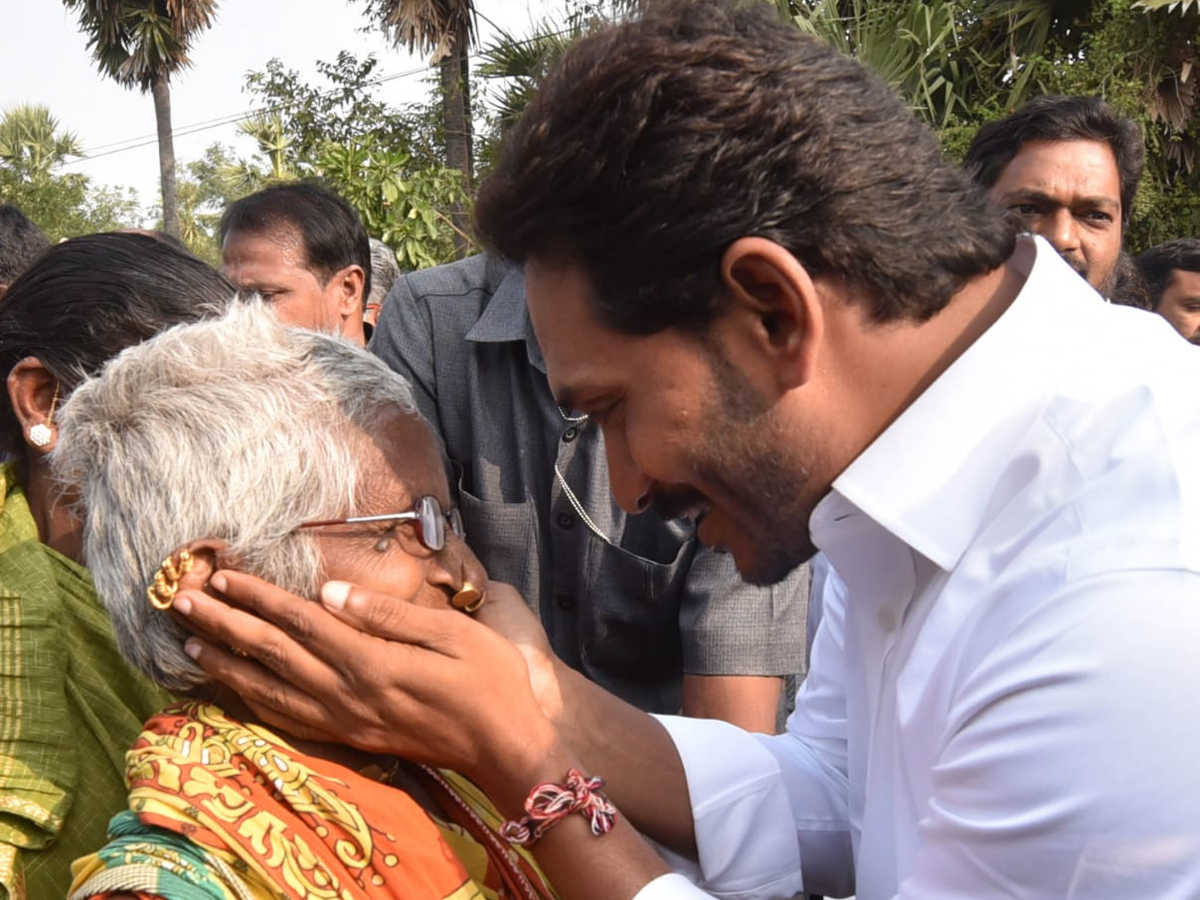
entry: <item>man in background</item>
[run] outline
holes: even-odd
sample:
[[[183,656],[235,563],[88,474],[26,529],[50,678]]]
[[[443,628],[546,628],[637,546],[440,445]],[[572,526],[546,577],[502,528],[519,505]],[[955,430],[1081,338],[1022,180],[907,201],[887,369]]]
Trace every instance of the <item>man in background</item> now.
[[[267,188],[236,201],[225,211],[217,232],[222,247],[223,273],[242,291],[257,293],[274,306],[279,316],[291,324],[340,334],[364,346],[364,298],[370,293],[371,255],[367,234],[357,213],[338,195],[313,183],[299,182]]]
[[[51,244],[39,227],[31,221],[15,206],[8,204],[0,205],[0,298],[8,287],[25,268]]]
[[[1140,306],[1136,272],[1122,258],[1122,241],[1144,165],[1144,149],[1140,131],[1134,121],[1122,117],[1098,97],[1048,95],[1035,98],[1013,114],[981,127],[964,158],[964,167],[974,180],[987,189],[992,200],[1010,212],[1029,232],[1043,236],[1082,277],[1107,299]]]
[[[384,302],[393,285],[400,274],[400,267],[394,251],[384,242],[376,238],[370,238],[371,258],[371,287],[365,303],[364,318],[367,328],[368,339],[377,321]]]
[[[1160,244],[1139,255],[1135,262],[1147,286],[1151,308],[1172,324],[1181,335],[1192,343],[1200,346],[1200,239],[1182,238]]]

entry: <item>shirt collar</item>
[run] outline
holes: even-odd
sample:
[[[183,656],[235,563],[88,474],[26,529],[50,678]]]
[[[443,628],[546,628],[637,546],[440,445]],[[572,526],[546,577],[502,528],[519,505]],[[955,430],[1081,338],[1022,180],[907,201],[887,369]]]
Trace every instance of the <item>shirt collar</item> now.
[[[1073,357],[1063,342],[1086,340],[1079,331],[1101,300],[1043,239],[1020,238],[1010,263],[1027,280],[1008,310],[833,482],[833,491],[819,504],[811,519],[814,544],[839,540],[856,512],[861,512],[944,570],[955,567],[983,522],[1004,467],[1008,465],[1016,445],[1041,412],[1046,386]]]
[[[529,362],[542,373],[546,374],[546,366],[529,317],[526,303],[523,270],[519,265],[489,254],[486,264],[486,280],[489,287],[494,286],[490,300],[479,318],[466,335],[467,340],[479,343],[501,343],[521,341],[525,343]]]

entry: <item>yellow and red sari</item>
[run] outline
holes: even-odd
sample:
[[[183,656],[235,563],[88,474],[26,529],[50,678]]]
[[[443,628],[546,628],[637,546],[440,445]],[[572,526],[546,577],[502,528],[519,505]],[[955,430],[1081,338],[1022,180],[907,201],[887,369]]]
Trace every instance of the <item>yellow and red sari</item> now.
[[[299,898],[319,900],[549,900],[555,897],[530,855],[499,837],[500,817],[477,788],[452,772],[423,770],[428,787],[453,821],[436,822],[408,795],[337,764],[302,754],[265,727],[236,722],[211,704],[190,701],[172,706],[152,718],[128,754],[129,810],[112,819],[107,847],[74,863],[71,899],[100,898],[119,891],[168,900],[247,900],[251,898]]]

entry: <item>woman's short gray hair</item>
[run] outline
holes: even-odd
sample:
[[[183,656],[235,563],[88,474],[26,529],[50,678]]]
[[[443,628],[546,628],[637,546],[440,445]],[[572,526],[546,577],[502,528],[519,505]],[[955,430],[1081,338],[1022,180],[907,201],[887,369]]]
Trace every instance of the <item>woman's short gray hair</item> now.
[[[294,529],[303,522],[355,514],[367,473],[361,469],[368,435],[388,412],[418,413],[407,381],[372,356],[338,337],[281,325],[267,307],[258,302],[236,304],[221,318],[176,327],[117,356],[98,376],[83,383],[65,403],[58,418],[59,442],[52,459],[58,479],[75,497],[84,521],[84,552],[99,595],[113,621],[121,651],[162,686],[184,693],[209,679],[181,649],[186,633],[173,617],[149,606],[145,588],[166,556],[185,542],[206,536],[228,541],[242,568],[302,596],[314,597],[323,577],[314,535]]]

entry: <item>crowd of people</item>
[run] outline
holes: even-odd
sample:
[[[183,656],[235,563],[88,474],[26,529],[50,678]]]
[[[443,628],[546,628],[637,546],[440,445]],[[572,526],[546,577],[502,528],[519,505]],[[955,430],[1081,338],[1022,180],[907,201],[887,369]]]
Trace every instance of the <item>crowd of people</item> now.
[[[409,273],[340,196],[310,181],[276,185],[233,202],[219,221],[220,272],[161,234],[132,230],[51,242],[15,207],[0,206],[0,776],[0,900],[326,898],[640,900],[695,897],[1032,898],[1200,897],[1200,718],[1190,711],[1200,608],[1200,240],[1183,236],[1134,256],[1123,247],[1145,155],[1139,129],[1097,97],[1044,96],[981,129],[957,167],[894,92],[859,64],[779,21],[770,7],[700,0],[666,3],[580,39],[543,83],[475,198],[482,255]]]

